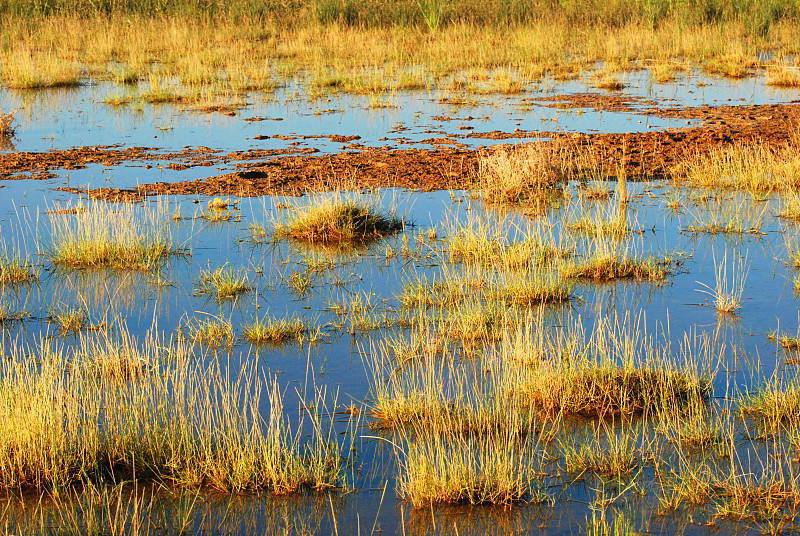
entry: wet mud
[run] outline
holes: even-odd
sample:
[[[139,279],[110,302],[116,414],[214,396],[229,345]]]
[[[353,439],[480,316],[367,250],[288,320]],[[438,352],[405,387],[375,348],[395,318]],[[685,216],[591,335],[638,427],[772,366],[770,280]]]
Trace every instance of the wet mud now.
[[[62,189],[88,195],[96,199],[129,201],[156,194],[185,194],[255,196],[267,194],[296,195],[307,191],[343,187],[398,187],[428,191],[432,190],[469,188],[482,152],[495,150],[503,145],[477,149],[463,148],[463,139],[508,140],[509,145],[525,142],[559,144],[576,158],[590,155],[595,165],[614,174],[623,168],[629,178],[656,178],[664,176],[687,155],[701,153],[738,143],[763,143],[777,146],[791,143],[796,137],[800,123],[800,100],[784,104],[743,106],[657,107],[654,102],[620,95],[579,94],[549,97],[540,105],[562,107],[625,111],[642,116],[687,119],[686,127],[625,134],[593,133],[569,133],[549,131],[479,132],[472,131],[424,140],[432,148],[372,148],[351,142],[335,154],[316,155],[316,149],[295,147],[282,150],[249,150],[224,154],[203,147],[166,154],[152,148],[87,147],[40,153],[0,153],[0,179],[50,178],[56,169],[76,169],[91,164],[111,166],[139,162],[147,166],[159,161],[170,161],[166,166],[176,171],[196,166],[232,166],[234,171],[216,176],[184,182],[157,182],[129,188]],[[356,136],[324,136],[340,144],[355,141]]]

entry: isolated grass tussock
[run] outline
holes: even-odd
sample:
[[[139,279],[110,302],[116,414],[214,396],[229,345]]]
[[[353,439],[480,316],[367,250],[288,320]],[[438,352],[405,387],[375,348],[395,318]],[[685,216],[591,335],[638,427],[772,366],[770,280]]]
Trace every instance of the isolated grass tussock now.
[[[370,242],[392,234],[402,229],[403,223],[394,213],[384,213],[373,203],[362,202],[355,199],[339,198],[324,198],[320,197],[311,200],[307,205],[300,207],[292,206],[288,211],[286,222],[275,223],[275,233],[279,236],[289,237],[302,242],[325,244],[349,244]]]
[[[245,370],[232,377],[218,369],[205,370],[196,364],[185,345],[165,345],[153,339],[142,344],[129,344],[121,348],[136,352],[135,362],[164,364],[135,383],[117,381],[120,377],[99,372],[95,352],[107,353],[113,344],[104,340],[85,349],[91,357],[84,367],[80,352],[72,357],[66,349],[44,345],[32,349],[37,360],[28,359],[27,353],[2,361],[0,399],[4,417],[0,427],[0,487],[9,490],[59,490],[74,484],[100,482],[123,475],[140,481],[157,481],[180,487],[202,486],[227,491],[266,489],[285,494],[306,487],[322,489],[338,485],[341,455],[335,436],[316,420],[311,428],[313,438],[304,444],[283,415],[281,391],[272,383],[267,394],[271,409],[266,422],[259,415],[261,381]],[[313,402],[324,407],[322,398]]]
[[[232,347],[236,341],[231,321],[226,319],[213,316],[207,317],[197,317],[186,319],[178,329],[178,332],[180,336],[190,341],[210,348],[227,347]]]
[[[126,204],[107,204],[100,202],[91,202],[72,213],[50,213],[50,228],[49,239],[45,245],[46,255],[53,264],[61,267],[84,268],[104,267],[118,269],[148,270],[161,265],[167,258],[182,252],[173,237],[166,208],[161,205],[137,207]]]
[[[652,281],[662,281],[670,274],[674,263],[670,257],[658,257],[650,256],[642,259],[611,253],[595,255],[581,261],[568,261],[559,267],[563,277],[570,279],[586,279],[596,281],[610,281],[620,279],[632,279]]]
[[[474,187],[479,190],[484,198],[491,203],[523,203],[535,198],[544,191],[551,190],[567,179],[566,170],[562,164],[562,147],[548,143],[535,143],[516,147],[512,149],[500,149],[480,156],[478,169],[472,182]]]
[[[728,257],[727,250],[719,261],[713,254],[715,282],[714,286],[703,283],[699,283],[704,288],[697,291],[709,296],[713,305],[719,312],[731,314],[737,311],[742,306],[742,296],[749,269],[749,265],[746,258],[737,255],[731,263],[731,277],[728,276]]]
[[[200,295],[208,295],[220,300],[234,298],[242,294],[250,292],[254,289],[250,284],[246,271],[240,269],[236,270],[226,264],[213,270],[201,270],[199,277],[196,293]]]
[[[263,318],[255,318],[251,323],[247,324],[243,327],[243,335],[244,339],[253,344],[268,344],[277,346],[292,342],[298,342],[303,340],[305,335],[310,331],[310,327],[305,320],[299,317],[294,317],[279,319],[268,317]]]
[[[31,283],[39,280],[39,273],[27,260],[22,258],[19,254],[9,254],[5,252],[0,252],[0,285],[17,285]]]

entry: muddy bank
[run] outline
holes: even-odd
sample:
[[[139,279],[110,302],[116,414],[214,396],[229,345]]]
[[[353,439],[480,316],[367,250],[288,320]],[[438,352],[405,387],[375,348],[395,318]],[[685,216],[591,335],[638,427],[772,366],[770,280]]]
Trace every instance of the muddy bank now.
[[[11,153],[0,155],[0,178],[46,178],[53,168],[72,169],[92,163],[112,165],[135,161],[168,160],[171,168],[177,170],[192,166],[234,165],[235,171],[213,177],[185,182],[144,184],[131,189],[101,188],[88,192],[92,198],[112,200],[131,200],[154,194],[190,194],[252,196],[267,194],[297,194],[310,190],[343,187],[399,187],[426,190],[469,188],[481,152],[497,149],[467,149],[439,144],[433,149],[377,149],[355,144],[345,146],[342,153],[314,156],[312,147],[284,150],[252,150],[223,154],[205,148],[187,149],[179,153],[163,154],[149,148],[94,147],[44,153]],[[629,177],[659,177],[668,174],[671,168],[688,154],[701,153],[735,143],[761,142],[776,145],[787,144],[798,130],[800,123],[800,103],[754,106],[706,106],[690,108],[655,108],[651,102],[640,102],[623,97],[582,94],[552,101],[560,106],[631,107],[636,114],[688,119],[687,127],[639,133],[597,134],[547,132],[472,132],[449,136],[455,141],[466,138],[505,140],[515,144],[534,138],[546,138],[535,143],[561,144],[569,157],[588,159],[595,165],[614,172],[624,168]],[[345,142],[354,139],[343,136],[335,141]],[[71,188],[74,192],[87,191]]]

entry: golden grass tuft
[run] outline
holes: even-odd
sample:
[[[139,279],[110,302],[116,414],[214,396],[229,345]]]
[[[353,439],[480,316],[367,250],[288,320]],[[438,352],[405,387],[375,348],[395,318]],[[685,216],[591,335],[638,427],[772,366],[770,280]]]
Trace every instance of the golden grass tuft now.
[[[50,213],[50,238],[46,246],[46,254],[52,263],[60,267],[81,268],[103,267],[117,269],[150,270],[162,265],[168,257],[181,253],[169,226],[170,215],[163,205],[137,207],[129,204],[108,204],[101,202],[91,202],[72,213]]]
[[[244,339],[253,344],[267,344],[278,346],[292,342],[299,342],[303,341],[306,335],[310,331],[310,327],[305,320],[299,317],[292,317],[283,319],[267,318],[256,318],[250,323],[243,327],[243,335]]]
[[[661,257],[649,256],[645,258],[630,257],[613,252],[608,252],[594,255],[581,261],[569,261],[563,264],[559,268],[562,276],[569,279],[586,279],[594,281],[609,281],[621,279],[632,279],[652,281],[663,281],[671,272],[674,261],[669,257]]]
[[[707,295],[711,298],[713,305],[720,313],[734,314],[742,305],[742,296],[749,269],[746,257],[738,256],[732,261],[730,268],[731,277],[728,276],[728,259],[726,251],[719,263],[714,254],[714,267],[715,283],[713,287],[704,283],[700,283],[704,288],[697,291]]]
[[[213,270],[201,270],[200,272],[196,294],[201,295],[207,295],[219,300],[230,299],[252,291],[253,287],[249,284],[249,280],[245,269],[234,269],[226,264]]]
[[[544,191],[551,190],[567,179],[566,169],[562,166],[561,148],[548,143],[534,143],[507,149],[499,149],[480,156],[479,167],[473,181],[473,185],[488,202],[501,204],[506,203],[523,203],[537,198]]]
[[[38,270],[31,266],[27,260],[22,258],[19,254],[12,254],[10,255],[6,252],[0,252],[0,285],[16,285],[29,284],[39,280],[39,274]]]
[[[438,504],[492,504],[508,506],[531,495],[531,467],[526,464],[524,454],[525,446],[520,446],[519,436],[500,431],[482,435],[459,433],[448,435],[431,434],[426,428],[420,426],[408,440],[402,455],[399,482],[399,495],[411,501],[415,508]]]
[[[740,409],[745,413],[757,417],[772,425],[787,424],[794,426],[800,424],[800,384],[795,380],[782,380],[778,378],[773,378],[745,393],[740,402]]]
[[[800,87],[800,71],[797,67],[793,68],[783,65],[769,66],[766,71],[766,81],[767,85],[771,86],[789,88],[796,88]]]
[[[384,212],[373,202],[359,200],[356,196],[348,196],[344,194],[335,194],[329,197],[313,196],[305,206],[292,205],[286,212],[285,222],[275,222],[275,232],[277,236],[288,237],[301,242],[325,245],[369,243],[402,230],[403,222],[393,211]]]

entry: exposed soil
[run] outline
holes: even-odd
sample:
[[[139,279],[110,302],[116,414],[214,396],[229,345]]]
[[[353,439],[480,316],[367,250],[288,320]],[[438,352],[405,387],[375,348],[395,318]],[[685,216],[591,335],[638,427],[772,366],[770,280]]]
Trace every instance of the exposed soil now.
[[[183,182],[146,184],[128,189],[102,188],[87,192],[92,198],[111,200],[134,200],[151,194],[190,194],[254,196],[266,194],[299,194],[305,191],[338,187],[400,187],[424,190],[468,188],[481,153],[497,149],[461,149],[458,138],[480,138],[498,140],[547,139],[536,143],[561,143],[568,151],[591,155],[595,164],[614,170],[623,165],[629,177],[658,177],[666,175],[685,156],[740,142],[757,141],[777,145],[788,143],[800,124],[800,101],[779,105],[745,106],[655,107],[655,103],[618,95],[581,94],[547,98],[547,105],[573,106],[632,111],[638,114],[692,120],[686,127],[640,133],[610,134],[569,134],[554,132],[471,132],[448,137],[425,140],[433,149],[376,149],[357,144],[345,145],[342,152],[329,155],[313,155],[313,148],[294,148],[286,150],[252,150],[223,154],[202,147],[175,153],[162,153],[150,148],[89,147],[42,153],[0,153],[0,179],[19,178],[49,178],[52,169],[74,169],[90,164],[117,165],[127,161],[168,160],[173,168],[234,164],[236,171],[209,178]],[[343,143],[358,139],[352,136],[325,136],[333,141]],[[68,191],[87,193],[70,187]]]

